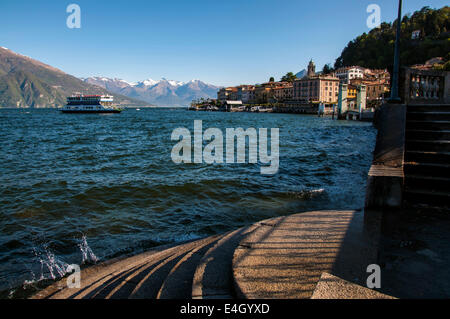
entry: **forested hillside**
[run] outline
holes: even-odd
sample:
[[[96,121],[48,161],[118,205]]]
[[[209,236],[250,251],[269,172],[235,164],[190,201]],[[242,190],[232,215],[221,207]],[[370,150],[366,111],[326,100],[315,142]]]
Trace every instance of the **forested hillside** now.
[[[450,7],[446,6],[440,9],[433,9],[425,7],[411,15],[404,16],[401,22],[401,44],[400,48],[401,56],[401,66],[407,66],[424,63],[427,60],[434,57],[443,57],[446,61],[450,61]],[[357,65],[369,68],[391,68],[393,63],[394,45],[395,41],[397,20],[392,23],[382,23],[380,27],[372,30],[368,34],[365,33],[348,43],[341,55],[335,62],[335,68],[346,66]],[[421,32],[418,39],[412,39],[412,33],[417,30]]]

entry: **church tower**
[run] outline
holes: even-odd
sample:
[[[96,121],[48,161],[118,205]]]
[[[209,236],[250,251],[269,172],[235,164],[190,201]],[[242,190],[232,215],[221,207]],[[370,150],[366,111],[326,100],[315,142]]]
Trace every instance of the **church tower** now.
[[[314,76],[316,72],[315,71],[315,64],[312,59],[309,63],[308,68],[307,76],[310,77]]]

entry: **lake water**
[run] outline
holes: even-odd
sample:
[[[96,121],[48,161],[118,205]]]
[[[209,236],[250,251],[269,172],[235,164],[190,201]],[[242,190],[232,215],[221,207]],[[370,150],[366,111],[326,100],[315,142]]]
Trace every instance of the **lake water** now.
[[[99,262],[122,254],[140,252],[153,246],[221,233],[267,218],[313,210],[338,209],[357,209],[363,207],[367,174],[371,163],[376,131],[371,124],[351,121],[339,121],[307,115],[251,113],[214,113],[192,112],[182,109],[157,109],[127,110],[120,114],[61,114],[55,109],[29,110],[0,109],[0,290],[12,291],[21,285],[61,276],[69,263],[83,264]],[[193,132],[194,120],[203,120],[203,128],[217,127],[225,132],[225,128],[280,128],[280,163],[278,175],[270,176],[261,175],[258,164],[187,164],[175,165],[171,159],[171,151],[176,142],[170,140],[174,128],[185,127]]]

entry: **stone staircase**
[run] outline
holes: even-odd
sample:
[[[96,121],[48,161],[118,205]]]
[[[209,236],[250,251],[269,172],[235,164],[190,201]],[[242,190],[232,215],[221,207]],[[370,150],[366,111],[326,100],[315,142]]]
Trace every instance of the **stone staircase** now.
[[[131,257],[113,260],[84,269],[81,273],[81,287],[68,289],[65,278],[61,280],[34,295],[31,299],[189,299],[193,298],[206,299],[225,299],[234,298],[231,264],[234,251],[244,237],[259,225],[255,224],[235,231],[190,242],[171,247],[166,247]]]
[[[450,208],[450,105],[407,105],[406,128],[406,132],[405,163],[404,167],[405,179],[405,203],[407,207],[425,207],[442,209],[446,209]]]
[[[361,271],[365,276],[365,268],[367,264],[373,263],[376,249],[366,244],[362,234],[362,211],[328,211],[324,212],[312,212],[269,219],[231,232],[173,246],[167,246],[134,256],[112,260],[81,270],[81,288],[68,288],[66,277],[34,295],[33,299],[221,299],[246,298],[310,298],[323,273],[328,272],[348,280],[360,276]],[[355,272],[354,265],[358,265]]]

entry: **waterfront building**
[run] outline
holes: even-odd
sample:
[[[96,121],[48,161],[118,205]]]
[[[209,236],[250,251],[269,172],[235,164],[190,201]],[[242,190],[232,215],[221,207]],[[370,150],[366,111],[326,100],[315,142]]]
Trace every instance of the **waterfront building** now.
[[[360,113],[366,110],[367,106],[367,88],[364,84],[357,86],[357,95],[356,100],[357,98],[356,105],[356,110],[360,112]]]
[[[367,69],[362,67],[356,66],[341,68],[334,73],[325,75],[320,73],[316,73],[316,66],[312,59],[308,65],[306,76],[293,82],[271,82],[255,85],[241,85],[234,87],[222,88],[218,93],[218,101],[223,104],[226,101],[242,101],[243,104],[255,104],[282,103],[291,108],[302,107],[314,104],[323,103],[327,105],[336,104],[338,100],[339,88],[339,83],[347,84],[347,94],[349,100],[356,99],[359,86],[365,85],[367,90],[367,100],[377,102],[382,100],[389,89],[390,75],[386,69],[376,70]]]
[[[351,81],[351,85],[355,86],[364,85],[367,87],[367,100],[370,101],[377,101],[381,102],[389,91],[390,91],[390,86],[388,81],[382,79],[378,80],[371,80],[355,79]]]
[[[348,84],[342,83],[341,82],[339,86],[338,103],[338,116],[347,112],[348,108]]]
[[[197,111],[201,110],[208,111],[217,111],[220,109],[217,105],[217,101],[216,99],[204,98],[199,98],[201,99],[193,100],[191,103],[189,110],[193,110]]]
[[[367,95],[366,97],[367,88],[363,83],[357,86],[340,83],[339,87],[338,102],[338,116],[341,117],[346,116],[348,112],[354,112],[361,113],[367,109]],[[349,94],[350,90],[353,93]],[[356,95],[353,94],[356,91]]]
[[[271,100],[273,92],[270,86],[267,86],[263,84],[264,85],[257,85],[255,88],[255,103],[261,104],[265,104],[269,102],[269,100]]]
[[[245,104],[249,104],[254,102],[255,98],[255,86],[253,85],[241,85],[237,87],[237,99],[238,101],[242,101]]]
[[[356,99],[357,95],[357,86],[352,84],[349,84],[348,86],[347,95],[349,99]]]
[[[256,85],[254,91],[255,98],[254,101],[256,103],[263,104],[276,102],[278,99],[275,95],[275,90],[284,88],[290,85],[286,82],[268,82],[258,85]],[[282,96],[284,93],[283,91]]]
[[[276,86],[272,89],[273,91],[273,99],[277,102],[282,102],[293,99],[293,84],[288,82],[280,82],[280,84]]]
[[[228,100],[233,101],[238,101],[238,88],[236,87],[232,87],[230,91],[229,92],[228,96]]]
[[[390,89],[389,85],[384,82],[380,81],[376,82],[363,82],[363,84],[367,86],[367,100],[370,101],[382,101],[387,94],[390,90]]]
[[[293,82],[293,100],[302,101],[306,103],[321,103],[332,104],[337,102],[338,93],[339,87],[339,79],[331,75],[327,75],[317,76],[318,75],[310,77],[308,76],[304,78],[297,80]]]
[[[217,99],[219,102],[223,102],[227,100],[228,94],[227,88],[222,88],[218,91],[217,95]]]
[[[234,97],[235,99],[237,96],[238,95],[232,96],[232,95],[237,93],[237,88],[232,87],[228,87],[226,88],[222,88],[218,91],[217,96],[217,100],[222,103],[228,100],[230,100]]]
[[[349,67],[343,67],[336,70],[335,73],[336,77],[338,77],[341,83],[350,84],[350,81],[357,78],[364,78],[365,70],[364,68],[357,66],[353,66]]]

